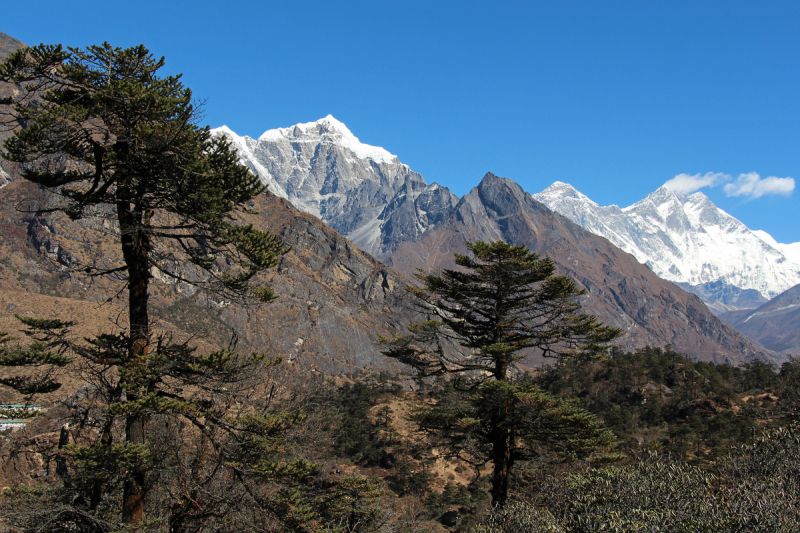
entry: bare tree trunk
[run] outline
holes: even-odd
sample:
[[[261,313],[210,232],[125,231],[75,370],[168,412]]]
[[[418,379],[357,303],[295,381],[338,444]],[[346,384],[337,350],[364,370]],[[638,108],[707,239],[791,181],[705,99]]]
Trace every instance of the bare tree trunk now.
[[[505,505],[508,495],[511,453],[509,439],[509,432],[503,428],[496,428],[492,436],[492,452],[493,468],[491,493],[493,505],[501,508]]]
[[[123,385],[128,402],[136,401],[142,391],[146,389],[148,347],[150,338],[148,309],[149,263],[150,241],[148,236],[143,230],[146,214],[139,209],[131,209],[131,204],[121,200],[118,204],[118,214],[120,223],[122,252],[128,269],[130,345],[128,359],[125,365],[126,381]],[[144,515],[144,501],[146,492],[144,468],[134,467],[123,484],[123,522],[130,524],[135,524],[141,521]],[[126,417],[126,441],[132,444],[144,445],[146,441],[146,415],[135,411]]]

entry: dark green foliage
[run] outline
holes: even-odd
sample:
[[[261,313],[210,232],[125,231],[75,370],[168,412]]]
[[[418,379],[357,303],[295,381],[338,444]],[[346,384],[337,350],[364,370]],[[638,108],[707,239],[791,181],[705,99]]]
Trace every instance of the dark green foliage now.
[[[766,427],[781,425],[792,410],[788,406],[797,389],[791,361],[784,365],[785,371],[779,376],[769,364],[757,361],[736,367],[705,362],[693,362],[687,357],[672,350],[648,347],[634,352],[624,352],[615,348],[607,359],[587,365],[567,363],[547,368],[536,380],[539,385],[559,396],[579,398],[582,406],[602,419],[633,452],[642,445],[676,454],[700,466],[714,461],[730,446],[747,442]],[[777,404],[771,400],[773,394],[778,397]],[[640,442],[632,439],[634,435],[640,436]]]
[[[408,463],[400,460],[395,467],[396,474],[391,481],[391,487],[397,494],[402,496],[408,494],[421,495],[429,491],[430,484],[433,478],[433,474],[424,468],[413,472]]]
[[[459,392],[437,405],[419,410],[416,419],[434,440],[433,445],[478,467],[493,463],[492,500],[501,507],[507,499],[512,470],[517,463],[545,454],[558,458],[585,456],[598,447],[612,444],[611,434],[601,429],[594,416],[580,409],[576,403],[555,398],[532,384],[519,381],[514,363],[535,349],[546,356],[587,361],[600,356],[607,348],[607,343],[620,334],[620,330],[600,325],[594,316],[578,313],[580,306],[576,298],[583,293],[571,278],[555,275],[555,266],[551,259],[542,259],[522,246],[513,246],[500,241],[489,243],[466,243],[474,257],[455,255],[455,262],[462,270],[444,270],[435,274],[416,274],[423,286],[409,288],[422,310],[436,318],[410,326],[410,335],[390,340],[382,339],[387,348],[384,354],[411,366],[422,377],[456,375]]]
[[[340,412],[337,437],[335,443],[335,450],[340,456],[349,458],[355,461],[371,465],[377,465],[384,453],[384,448],[387,444],[382,438],[381,428],[368,422],[368,412],[384,394],[380,389],[361,382],[356,382],[352,385],[348,383],[339,388],[334,399],[335,404]]]
[[[520,503],[487,516],[474,533],[560,532],[629,531],[656,532],[677,532],[694,531],[704,533],[729,532],[800,532],[800,427],[793,425],[768,432],[751,444],[733,450],[729,456],[720,459],[719,474],[714,474],[659,454],[645,454],[633,465],[598,469],[583,473],[550,478],[536,498],[536,503]]]
[[[780,413],[793,419],[797,419],[800,414],[800,359],[794,356],[782,365],[780,372],[780,379],[781,383],[780,398],[778,409]]]
[[[66,348],[65,339],[68,329],[73,323],[54,320],[44,320],[17,316],[16,318],[26,326],[24,334],[34,340],[26,349],[19,346],[10,346],[11,337],[6,333],[0,331],[0,367],[36,369],[36,373],[9,375],[0,378],[0,384],[7,386],[26,396],[29,402],[35,394],[46,394],[59,389],[62,385],[55,379],[57,369],[62,368],[70,363],[71,359],[65,355]]]
[[[610,433],[601,429],[597,423],[595,416],[580,408],[577,401],[556,398],[530,383],[521,382],[487,381],[474,391],[445,395],[435,407],[421,407],[414,416],[421,428],[429,433],[437,446],[444,446],[447,453],[480,467],[492,459],[495,448],[492,439],[497,425],[502,419],[509,445],[509,462],[512,466],[519,462],[547,456],[559,460],[587,457],[599,447],[610,446],[614,439]]]

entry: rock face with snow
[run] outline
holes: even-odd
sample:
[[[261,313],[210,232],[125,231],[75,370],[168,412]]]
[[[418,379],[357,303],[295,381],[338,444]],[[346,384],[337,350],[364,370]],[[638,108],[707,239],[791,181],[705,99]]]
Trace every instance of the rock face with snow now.
[[[300,210],[314,215],[366,251],[378,257],[385,257],[401,242],[418,240],[425,231],[447,215],[458,200],[448,189],[437,184],[428,185],[420,174],[413,171],[386,150],[361,143],[344,124],[329,115],[315,122],[267,131],[257,139],[239,136],[225,126],[211,131],[215,134],[227,136],[238,149],[242,162],[261,177],[272,193],[289,200]]]
[[[617,206],[600,206],[568,184],[557,181],[546,190],[531,196],[591,232],[604,237],[645,264],[659,276],[697,294],[717,313],[744,308],[754,308],[800,282],[800,261],[793,260],[796,255],[794,245],[780,245],[763,232],[751,231],[743,224],[717,207],[703,193],[677,194],[663,187],[633,205],[622,209]]]

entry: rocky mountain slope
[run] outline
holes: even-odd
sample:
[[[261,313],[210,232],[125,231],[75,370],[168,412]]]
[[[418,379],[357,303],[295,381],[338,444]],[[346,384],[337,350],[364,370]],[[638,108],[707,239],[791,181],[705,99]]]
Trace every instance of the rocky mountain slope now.
[[[785,356],[793,355],[800,356],[800,285],[796,285],[758,308],[753,310],[741,310],[721,314],[720,318],[733,326],[738,330],[767,348]]]
[[[213,130],[214,134],[227,136],[238,149],[242,162],[260,176],[270,187],[271,192],[290,201],[300,210],[314,215],[364,250],[378,257],[385,257],[401,242],[416,240],[447,215],[458,200],[448,189],[437,184],[428,185],[419,173],[414,172],[386,150],[361,143],[344,125],[330,115],[315,122],[267,131],[257,139],[239,136],[225,126]]]
[[[0,60],[5,60],[11,53],[20,48],[26,46],[25,44],[18,40],[0,31]]]
[[[775,355],[748,339],[712,314],[697,296],[687,293],[657,276],[649,269],[605,239],[589,232],[536,201],[513,181],[488,173],[476,188],[462,198],[449,218],[431,230],[419,241],[403,243],[387,260],[387,264],[407,274],[418,268],[428,270],[442,267],[451,268],[453,253],[466,253],[466,241],[502,239],[510,243],[527,245],[533,251],[551,257],[558,264],[558,272],[573,277],[587,290],[583,303],[585,309],[595,314],[605,323],[622,328],[625,334],[619,341],[624,348],[671,345],[695,359],[738,364],[757,357],[775,361]]]
[[[258,197],[243,221],[280,235],[293,249],[268,277],[279,299],[269,305],[248,309],[197,293],[191,285],[173,283],[156,278],[152,287],[153,318],[174,324],[186,335],[200,335],[214,345],[225,345],[233,333],[238,335],[241,349],[263,351],[288,359],[293,364],[327,373],[394,368],[375,343],[377,334],[393,335],[412,320],[412,312],[396,302],[404,293],[405,279],[361,250],[313,216],[301,213],[287,201],[267,193]],[[47,204],[50,194],[23,180],[16,179],[0,190],[0,290],[15,292],[15,306],[25,307],[24,294],[40,294],[67,302],[79,300],[93,302],[112,323],[125,320],[124,304],[126,293],[121,285],[108,278],[89,278],[81,273],[81,266],[101,261],[110,266],[117,264],[120,256],[111,221],[100,219],[73,221],[55,213],[27,212],[16,208]],[[64,305],[64,319],[70,319],[69,306]]]
[[[603,236],[653,270],[657,275],[699,295],[716,312],[757,307],[800,281],[800,263],[786,253],[794,249],[789,244],[784,250],[765,233],[751,231],[746,226],[717,207],[701,192],[688,195],[675,193],[663,187],[631,206],[621,209],[617,206],[600,206],[568,184],[557,182],[533,197],[592,233]]]

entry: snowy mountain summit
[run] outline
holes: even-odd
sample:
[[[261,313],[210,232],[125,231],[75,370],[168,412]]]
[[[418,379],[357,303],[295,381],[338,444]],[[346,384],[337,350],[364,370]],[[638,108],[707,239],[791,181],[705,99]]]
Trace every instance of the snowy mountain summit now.
[[[416,240],[454,206],[458,199],[446,188],[435,184],[428,185],[423,178],[385,149],[361,143],[343,123],[329,115],[321,120],[266,131],[257,139],[238,135],[225,126],[212,130],[212,134],[227,136],[237,148],[242,162],[262,178],[273,194],[289,199],[299,210],[313,214],[366,251],[378,257],[385,257],[402,242]]]
[[[795,260],[794,245],[780,245],[764,232],[750,230],[742,223],[719,208],[704,193],[679,194],[662,187],[635,204],[622,209],[615,205],[600,206],[568,184],[558,181],[540,193],[531,196],[591,232],[604,237],[648,266],[659,276],[699,295],[716,313],[738,308],[753,308],[800,282],[800,262]]]

